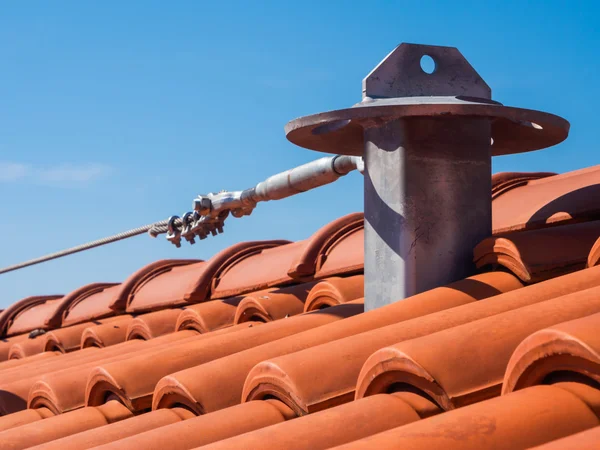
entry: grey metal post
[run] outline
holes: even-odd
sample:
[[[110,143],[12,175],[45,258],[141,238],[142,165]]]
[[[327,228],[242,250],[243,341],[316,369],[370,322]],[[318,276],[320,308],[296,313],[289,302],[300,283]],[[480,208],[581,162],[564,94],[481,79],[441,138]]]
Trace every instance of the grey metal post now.
[[[382,126],[365,129],[365,180],[364,193],[365,229],[365,297],[368,310],[468,276],[473,273],[472,250],[477,243],[491,234],[491,176],[490,125],[486,119],[454,119],[436,123],[436,119],[397,119]]]
[[[491,235],[491,156],[535,150],[556,144],[567,138],[569,125],[564,119],[550,114],[504,106],[491,100],[491,90],[456,48],[402,44],[389,54],[363,81],[363,100],[352,108],[313,115],[294,120],[285,127],[290,142],[315,150],[363,156],[365,161],[364,195],[365,219],[365,309],[372,309],[463,278],[474,273],[472,250],[481,240]],[[433,73],[426,73],[421,66],[421,58],[427,54],[435,61]]]

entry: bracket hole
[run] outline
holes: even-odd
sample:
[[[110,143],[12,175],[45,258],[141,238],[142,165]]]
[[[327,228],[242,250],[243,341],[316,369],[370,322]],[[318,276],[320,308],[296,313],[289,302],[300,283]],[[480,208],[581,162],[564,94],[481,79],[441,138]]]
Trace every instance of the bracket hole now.
[[[431,56],[427,55],[423,55],[420,60],[420,66],[423,72],[427,74],[432,74],[434,73],[436,69],[436,65],[435,61]]]

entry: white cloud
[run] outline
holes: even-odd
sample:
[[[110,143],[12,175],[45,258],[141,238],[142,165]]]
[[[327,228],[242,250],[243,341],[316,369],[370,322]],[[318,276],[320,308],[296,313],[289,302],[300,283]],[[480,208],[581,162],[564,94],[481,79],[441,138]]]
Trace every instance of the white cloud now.
[[[25,177],[29,174],[30,167],[27,165],[19,163],[5,162],[0,161],[0,182],[11,182],[16,181]]]
[[[28,164],[0,161],[0,182],[6,183],[23,181],[28,183],[43,184],[78,185],[94,181],[107,175],[112,171],[112,168],[106,165],[93,163],[80,165],[70,164],[63,164],[52,166],[38,167]]]
[[[111,171],[110,167],[100,164],[91,164],[78,166],[76,165],[67,164],[63,165],[36,170],[37,177],[42,181],[56,183],[83,183],[93,181],[106,175]]]

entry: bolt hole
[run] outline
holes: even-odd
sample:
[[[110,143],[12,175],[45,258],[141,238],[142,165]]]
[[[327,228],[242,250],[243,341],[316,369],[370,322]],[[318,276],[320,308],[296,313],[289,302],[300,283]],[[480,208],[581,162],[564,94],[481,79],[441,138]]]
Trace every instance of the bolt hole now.
[[[435,61],[431,56],[427,55],[423,55],[420,61],[420,66],[424,73],[428,74],[432,74],[434,73],[436,69],[436,65]]]

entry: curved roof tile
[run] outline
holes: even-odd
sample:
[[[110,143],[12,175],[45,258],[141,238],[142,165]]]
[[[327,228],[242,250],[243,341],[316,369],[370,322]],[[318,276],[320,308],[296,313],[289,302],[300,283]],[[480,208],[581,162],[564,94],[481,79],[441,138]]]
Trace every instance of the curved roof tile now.
[[[535,229],[562,222],[596,220],[600,219],[600,170],[600,165],[558,175],[534,179],[521,186],[517,186],[498,196],[492,201],[492,213],[493,229],[495,234],[527,229]]]
[[[93,283],[83,286],[75,290],[64,296],[56,306],[51,314],[44,319],[44,326],[50,329],[58,328],[64,325],[70,325],[103,317],[114,315],[113,311],[107,307],[106,295],[101,295],[109,288],[116,287],[119,283]],[[63,323],[63,318],[68,316],[70,312],[74,313],[67,321]],[[75,311],[71,310],[75,307]]]
[[[25,298],[13,304],[5,309],[0,315],[0,336],[2,337],[13,336],[17,334],[26,332],[36,328],[34,324],[32,328],[27,326],[27,320],[19,319],[16,325],[13,323],[18,319],[20,315],[24,314],[30,309],[41,306],[48,302],[55,302],[64,296],[61,295],[47,295],[43,296],[34,296]]]
[[[557,175],[557,173],[549,172],[500,172],[492,175],[492,200],[496,199],[496,198],[514,188],[527,185],[531,181],[549,177]]]
[[[364,296],[364,275],[356,275],[345,278],[339,277],[331,277],[318,282],[311,290],[305,302],[304,311],[306,312],[320,309],[344,303],[360,298]]]
[[[548,279],[585,268],[588,263],[588,258],[593,247],[600,234],[600,221],[588,222],[564,225],[537,230],[523,231],[500,236],[487,238],[477,245],[474,250],[474,261],[478,268],[497,265],[503,266],[525,282],[532,283]]]
[[[425,393],[446,411],[499,395],[506,366],[513,352],[524,338],[533,332],[561,322],[600,312],[600,286],[495,315],[377,350],[365,363],[358,380],[356,398],[383,392],[394,383],[403,383]],[[460,369],[469,366],[467,372]]]
[[[210,296],[211,289],[223,271],[238,260],[265,249],[276,247],[287,243],[290,241],[271,240],[269,241],[255,241],[236,244],[218,253],[207,261],[197,262],[176,267],[171,266],[166,269],[162,267],[148,272],[137,277],[135,284],[130,291],[127,301],[126,311],[131,312],[145,312],[170,307],[182,305],[188,302],[201,302],[207,300]]]
[[[538,384],[544,383],[546,378],[557,372],[566,372],[580,374],[600,383],[600,334],[598,330],[600,323],[600,314],[595,314],[556,325],[537,332],[524,339],[514,352],[507,366],[502,392],[504,394]]]
[[[194,259],[166,259],[153,262],[141,268],[132,274],[121,284],[119,289],[116,293],[110,304],[110,308],[116,311],[125,311],[130,303],[130,298],[137,289],[146,282],[151,279],[157,277],[174,269],[174,268],[200,262],[202,260]]]
[[[315,283],[311,282],[298,285],[281,288],[274,288],[262,291],[259,291],[245,297],[240,303],[237,308],[234,323],[241,323],[251,321],[269,322],[296,315],[304,312],[304,303]]]

